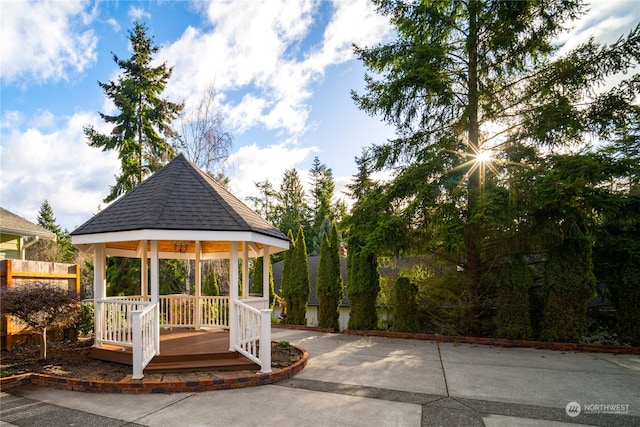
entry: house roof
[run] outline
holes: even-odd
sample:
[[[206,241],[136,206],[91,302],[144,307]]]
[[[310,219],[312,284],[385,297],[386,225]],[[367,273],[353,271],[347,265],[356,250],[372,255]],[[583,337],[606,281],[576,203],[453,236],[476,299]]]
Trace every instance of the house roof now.
[[[210,242],[203,246],[203,253],[228,252],[230,242],[255,242],[254,251],[264,244],[279,250],[288,249],[289,241],[287,236],[274,227],[234,196],[220,184],[189,161],[181,154],[151,176],[79,227],[71,233],[74,244],[107,243],[107,249],[134,252],[142,240],[157,240],[161,242],[160,252],[184,252],[178,241],[186,241],[188,252],[193,253],[196,241]]]
[[[9,235],[26,236],[36,237],[48,240],[56,240],[56,235],[52,232],[17,215],[5,209],[0,207],[0,233]]]

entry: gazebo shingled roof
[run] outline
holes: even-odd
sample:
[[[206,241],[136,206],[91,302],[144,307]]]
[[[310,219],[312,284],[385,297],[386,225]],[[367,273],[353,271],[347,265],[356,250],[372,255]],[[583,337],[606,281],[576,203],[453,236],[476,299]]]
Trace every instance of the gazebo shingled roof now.
[[[74,236],[137,230],[185,230],[206,231],[253,232],[267,236],[288,241],[287,237],[239,200],[217,182],[190,162],[181,154],[153,175],[72,232]]]

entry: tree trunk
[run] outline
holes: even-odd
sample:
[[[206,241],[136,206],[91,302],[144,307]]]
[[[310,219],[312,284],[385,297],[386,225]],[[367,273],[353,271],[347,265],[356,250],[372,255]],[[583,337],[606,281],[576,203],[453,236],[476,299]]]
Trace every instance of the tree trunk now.
[[[465,325],[468,334],[476,336],[480,333],[479,313],[480,309],[480,298],[479,294],[481,271],[481,261],[480,250],[481,224],[477,218],[478,201],[482,177],[480,176],[481,170],[478,165],[468,179],[467,223],[465,227],[466,266],[465,270],[466,284]],[[478,2],[472,1],[468,4],[469,20],[469,34],[467,40],[467,48],[469,56],[468,75],[468,139],[467,143],[472,154],[478,154],[480,146],[479,137],[478,107],[479,103],[478,82],[478,35],[477,14]]]
[[[43,359],[47,359],[47,329],[46,327],[41,331],[40,350],[40,358]]]

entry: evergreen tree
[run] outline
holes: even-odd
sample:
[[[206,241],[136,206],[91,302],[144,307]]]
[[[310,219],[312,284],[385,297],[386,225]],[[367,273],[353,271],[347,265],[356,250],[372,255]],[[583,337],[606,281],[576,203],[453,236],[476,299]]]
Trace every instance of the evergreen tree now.
[[[377,258],[373,253],[367,251],[358,245],[358,243],[352,238],[349,244],[347,260],[348,271],[347,278],[347,285],[346,289],[350,307],[350,315],[348,325],[348,329],[365,330],[377,329],[377,320],[376,301],[380,288]]]
[[[258,257],[255,261],[253,268],[252,283],[251,289],[251,293],[258,294],[263,294],[263,257]],[[270,307],[272,307],[275,299],[274,284],[272,265],[269,261],[269,301]]]
[[[396,30],[397,40],[370,48],[356,48],[356,54],[380,80],[367,75],[365,95],[352,94],[357,106],[371,114],[380,114],[385,121],[396,126],[398,138],[373,148],[376,169],[392,169],[394,177],[381,193],[385,198],[382,203],[370,203],[371,208],[397,207],[364,242],[392,252],[387,244],[397,242],[398,226],[408,234],[406,251],[433,251],[463,267],[466,280],[465,327],[467,333],[480,334],[480,320],[490,307],[486,297],[491,292],[483,278],[489,277],[495,256],[487,245],[487,234],[499,229],[512,230],[519,217],[501,225],[489,213],[492,187],[509,185],[509,176],[517,172],[517,163],[537,167],[539,159],[551,152],[546,147],[567,149],[587,143],[586,134],[596,132],[603,140],[631,116],[638,91],[637,75],[624,80],[612,90],[599,93],[593,89],[611,75],[626,72],[638,63],[639,26],[628,36],[609,46],[597,46],[592,41],[558,57],[554,43],[567,21],[579,17],[584,10],[578,1],[532,2],[472,1],[466,2],[423,1],[410,3],[388,0],[377,0],[378,11],[390,18]]]
[[[286,313],[286,324],[306,325],[306,307],[309,299],[310,291],[310,282],[305,240],[302,226],[299,226],[297,236],[295,240],[291,240],[291,247],[284,259],[282,283],[281,288],[282,295],[285,301]],[[289,233],[290,239],[292,238],[292,233],[290,229]]]
[[[533,333],[530,318],[529,290],[533,283],[533,277],[525,260],[522,255],[515,255],[509,257],[498,273],[496,284],[497,291],[496,334],[499,338],[530,340]]]
[[[206,276],[204,281],[202,285],[202,289],[201,291],[202,295],[207,296],[219,296],[220,292],[219,288],[216,274],[213,268],[210,273]]]
[[[65,263],[73,263],[78,250],[72,243],[68,230],[62,230],[58,224],[52,208],[46,199],[39,208],[37,220],[37,224],[50,231],[56,235],[56,241],[41,241],[32,246],[28,250],[28,257],[36,260]]]
[[[308,213],[308,207],[305,201],[305,193],[296,168],[286,170],[279,190],[276,197],[277,203],[275,210],[274,224],[280,230],[284,232],[288,230],[297,230],[299,226],[307,227],[308,223],[307,219]]]
[[[548,250],[544,273],[544,288],[547,296],[544,309],[541,335],[541,339],[545,341],[576,342],[584,335],[587,329],[587,301],[595,295],[595,279],[591,256],[591,242],[587,237],[565,239],[558,245]]]
[[[331,241],[325,232],[323,236],[320,252],[320,257],[316,281],[316,295],[319,302],[318,325],[323,328],[329,328],[335,330],[339,330],[339,306],[342,301],[343,295],[343,287],[339,251],[339,247],[336,224],[334,222],[331,229]]]
[[[49,200],[45,200],[40,207],[38,213],[37,220],[37,224],[42,227],[54,233],[58,238],[62,234],[62,230],[58,224],[52,209],[48,201]]]
[[[117,150],[121,161],[121,171],[105,202],[111,201],[135,187],[148,175],[156,171],[168,160],[175,156],[173,149],[166,139],[176,136],[170,125],[184,106],[159,98],[172,74],[172,69],[163,64],[153,67],[153,55],[157,53],[159,47],[152,45],[152,39],[147,36],[147,26],[136,22],[133,30],[128,31],[133,52],[131,58],[124,60],[114,54],[113,59],[122,71],[116,82],[98,83],[119,111],[116,115],[99,114],[104,121],[115,126],[110,134],[101,134],[92,126],[86,127],[84,131],[90,146],[108,150]]]
[[[311,204],[310,209],[313,215],[312,222],[312,231],[313,229],[312,242],[313,246],[308,246],[311,248],[310,255],[315,255],[319,254],[321,242],[323,237],[324,230],[322,230],[324,224],[329,224],[335,219],[335,215],[332,209],[332,200],[335,187],[332,174],[332,170],[320,162],[318,157],[316,156],[313,161],[309,174],[311,189]]]
[[[252,204],[252,209],[269,222],[275,222],[275,202],[277,197],[277,193],[268,179],[262,182],[256,182],[254,183],[259,192],[259,196],[251,196],[246,199]]]
[[[418,306],[416,300],[418,289],[417,285],[408,278],[404,277],[398,277],[395,283],[394,291],[395,293],[395,302],[393,324],[393,331],[404,332],[420,332],[420,326],[418,316]]]

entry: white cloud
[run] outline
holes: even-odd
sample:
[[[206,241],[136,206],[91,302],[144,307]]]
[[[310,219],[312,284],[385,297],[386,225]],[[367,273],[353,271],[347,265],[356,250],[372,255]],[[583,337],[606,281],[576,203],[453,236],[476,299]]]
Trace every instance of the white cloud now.
[[[106,22],[110,25],[114,32],[119,32],[121,27],[120,28],[120,24],[113,18],[109,18]]]
[[[90,5],[85,1],[69,1],[55,2],[39,1],[19,2],[3,2],[0,17],[0,43],[2,50],[0,57],[0,67],[2,71],[2,80],[6,83],[12,83],[25,79],[40,82],[64,80],[68,79],[70,73],[80,73],[95,61],[97,40],[93,30],[83,30],[79,24],[87,25],[91,21],[94,11],[85,9]]]
[[[80,113],[65,119],[64,128],[47,133],[33,127],[23,131],[15,130],[9,134],[3,134],[0,149],[1,168],[3,178],[0,182],[0,189],[3,207],[17,213],[32,212],[35,217],[40,206],[45,199],[49,201],[60,225],[70,231],[88,219],[96,212],[99,205],[103,205],[102,200],[108,193],[109,186],[115,182],[114,175],[119,171],[119,162],[115,152],[104,153],[100,149],[88,147],[82,128],[89,123],[99,123],[99,118],[94,114]]]
[[[151,14],[142,8],[131,6],[128,10],[128,16],[134,21],[138,21],[144,19],[149,19],[151,18]]]
[[[217,90],[223,94],[230,124],[238,134],[256,126],[278,131],[289,136],[300,136],[312,126],[308,121],[310,109],[309,100],[313,94],[312,85],[320,80],[328,66],[344,62],[352,58],[351,43],[369,44],[379,41],[389,30],[386,20],[376,15],[370,0],[336,0],[334,4],[335,11],[324,33],[321,44],[312,48],[312,53],[303,58],[296,57],[297,47],[308,36],[320,2],[276,0],[272,1],[212,1],[208,7],[201,6],[212,26],[206,31],[188,26],[179,40],[161,49],[158,58],[174,66],[174,72],[166,92],[172,99],[194,103],[205,89],[214,81]]]
[[[599,43],[603,43],[610,44],[618,40],[619,37],[626,34],[637,24],[640,17],[640,3],[633,1],[592,1],[589,5],[589,11],[578,20],[573,23],[572,27],[568,32],[563,34],[558,39],[559,42],[564,44],[558,53],[561,55],[568,52],[593,37]]]
[[[313,147],[290,147],[286,144],[273,145],[262,148],[255,144],[248,146],[243,146],[226,161],[226,167],[229,171],[230,189],[238,198],[243,199],[256,193],[255,183],[269,180],[277,189],[286,169],[289,169],[304,161],[313,152],[317,150]]]

